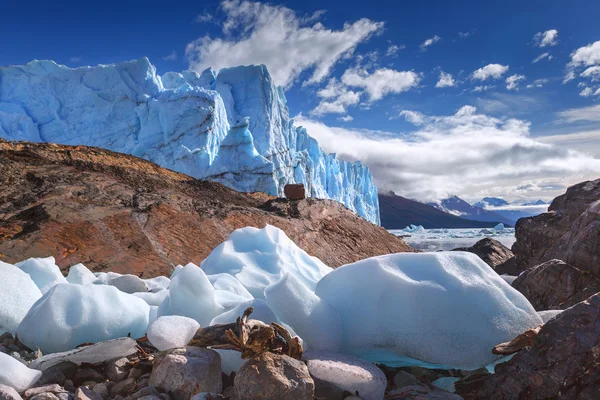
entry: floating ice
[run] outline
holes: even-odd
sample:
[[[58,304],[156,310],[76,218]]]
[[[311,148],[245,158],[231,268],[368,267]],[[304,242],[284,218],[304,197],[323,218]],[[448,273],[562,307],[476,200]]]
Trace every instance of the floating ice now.
[[[314,291],[317,282],[324,276],[332,270],[315,257],[310,256],[289,239],[283,231],[270,225],[262,229],[247,227],[234,231],[227,240],[214,249],[211,253],[201,264],[201,268],[209,275],[214,274],[227,273],[233,276],[256,298],[264,298],[264,289],[269,285],[278,281],[285,272],[292,274],[310,289]]]
[[[13,388],[18,392],[22,392],[34,385],[40,378],[43,372],[35,370],[29,368],[10,356],[0,352],[0,384],[9,386]]]
[[[47,292],[50,288],[59,283],[66,283],[67,281],[63,276],[59,268],[55,263],[54,257],[47,257],[45,258],[32,258],[18,263],[15,265],[25,272],[29,274],[42,293],[43,294]]]
[[[0,137],[11,140],[47,141],[57,143],[97,146],[145,158],[165,167],[199,178],[215,180],[240,191],[251,190],[281,196],[286,183],[304,183],[309,196],[337,200],[372,222],[379,223],[379,210],[377,192],[371,173],[364,164],[337,159],[336,155],[323,152],[314,138],[302,127],[295,127],[289,113],[283,91],[274,84],[265,66],[248,66],[222,69],[217,76],[211,69],[200,74],[190,71],[179,73],[168,72],[161,77],[146,57],[138,60],[109,65],[71,69],[50,61],[33,61],[25,65],[0,67],[3,89],[0,93]]]
[[[144,336],[148,325],[149,307],[143,300],[132,295],[121,292],[114,287],[105,285],[58,284],[51,289],[33,305],[17,329],[18,338],[31,349],[39,348],[44,354],[70,350],[84,343],[94,343],[122,337],[130,336],[136,338]]]
[[[0,261],[0,331],[5,331],[13,334],[17,332],[17,328],[31,307],[42,295],[39,289],[29,275],[13,265]]]
[[[379,368],[372,364],[358,358],[350,356],[328,352],[310,351],[305,354],[308,368],[311,376],[321,381],[327,382],[351,393],[358,393],[360,398],[366,400],[380,400],[384,398],[387,381],[385,374]]]
[[[193,264],[189,263],[175,274],[171,279],[169,294],[158,308],[158,317],[169,315],[179,315],[188,317],[194,319],[202,326],[208,326],[211,320],[222,311],[215,301],[215,291],[205,273],[200,268]]]
[[[462,378],[452,377],[442,377],[432,382],[432,385],[446,391],[451,393],[455,393],[455,383]]]
[[[160,351],[186,346],[200,327],[197,321],[190,318],[179,316],[162,316],[152,323],[149,327],[147,335],[150,343]]]
[[[493,227],[494,231],[503,231],[505,228],[504,224],[502,223],[500,223]]]
[[[44,371],[59,363],[68,361],[80,365],[84,363],[93,364],[103,362],[120,357],[125,357],[137,352],[137,345],[136,341],[130,338],[119,338],[82,347],[65,352],[49,354],[41,357],[31,362],[30,367],[37,370]]]
[[[340,313],[344,330],[342,350],[363,349],[384,349],[402,355],[433,363],[445,364],[456,368],[475,369],[488,364],[496,358],[489,350],[497,344],[511,340],[521,333],[540,324],[542,320],[524,296],[510,286],[476,255],[464,252],[445,252],[441,253],[403,253],[370,258],[338,268],[323,278],[317,286],[316,295],[331,305]]]
[[[337,311],[318,297],[305,286],[302,282],[286,272],[279,281],[265,288],[265,295],[267,303],[279,318],[292,326],[305,342],[308,350],[325,350],[336,352],[340,347],[342,332],[340,316]]]
[[[221,324],[225,324],[235,322],[237,318],[242,316],[245,310],[249,307],[253,307],[254,310],[249,319],[259,320],[268,324],[272,322],[278,322],[277,318],[264,300],[258,299],[254,299],[245,302],[230,310],[215,317],[210,323],[210,325]]]
[[[79,263],[71,267],[70,268],[66,279],[69,283],[76,284],[101,284],[105,283],[99,279],[83,264]]]
[[[412,232],[410,233],[417,232],[423,232],[425,231],[424,226],[411,224],[403,229],[404,232]]]

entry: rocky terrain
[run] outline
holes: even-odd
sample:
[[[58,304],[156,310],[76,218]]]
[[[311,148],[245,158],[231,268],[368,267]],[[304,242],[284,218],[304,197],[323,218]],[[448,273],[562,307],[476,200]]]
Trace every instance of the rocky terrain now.
[[[142,274],[146,277],[169,274],[175,264],[191,262],[199,263],[235,229],[248,226],[263,227],[268,224],[281,228],[296,243],[307,252],[333,267],[377,255],[414,250],[397,237],[358,216],[339,203],[329,200],[308,199],[292,202],[258,193],[239,193],[215,182],[202,181],[160,167],[153,163],[131,156],[91,147],[0,141],[0,261],[13,262],[26,258],[53,255],[58,265],[63,268],[82,262],[94,271],[112,271],[125,273]]]

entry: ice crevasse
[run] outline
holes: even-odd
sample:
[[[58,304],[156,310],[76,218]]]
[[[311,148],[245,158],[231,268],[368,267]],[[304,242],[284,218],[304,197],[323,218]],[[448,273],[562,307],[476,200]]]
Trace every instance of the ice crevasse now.
[[[350,162],[324,152],[304,128],[293,125],[282,89],[274,84],[265,66],[246,66],[223,69],[217,73],[210,68],[200,74],[191,71],[169,72],[160,76],[147,58],[122,63],[72,69],[51,61],[33,61],[25,65],[0,67],[0,137],[10,140],[21,140],[101,147],[145,158],[167,168],[182,172],[197,178],[217,181],[239,191],[258,191],[281,196],[286,183],[305,183],[308,196],[337,200],[373,223],[380,223],[377,193],[370,170],[359,162]]]

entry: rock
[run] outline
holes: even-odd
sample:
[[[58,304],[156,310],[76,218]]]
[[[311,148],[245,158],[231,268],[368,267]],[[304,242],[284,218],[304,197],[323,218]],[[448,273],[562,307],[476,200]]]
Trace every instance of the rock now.
[[[515,229],[516,241],[512,249],[515,255],[518,268],[522,271],[540,264],[552,259],[559,259],[581,270],[600,276],[600,179],[593,181],[588,181],[569,187],[566,193],[554,199],[547,212],[534,217],[518,219]]]
[[[156,357],[148,385],[160,388],[167,392],[175,399],[188,399],[196,393],[205,392],[214,392],[218,393],[222,392],[221,362],[219,354],[211,349],[189,346],[184,348],[174,349],[162,353]]]
[[[420,385],[421,383],[416,377],[409,373],[404,371],[398,371],[393,379],[393,388],[401,388],[407,386]]]
[[[102,399],[108,399],[110,395],[110,389],[113,385],[109,386],[105,381],[94,386],[93,391],[102,397]]]
[[[37,394],[34,396],[29,399],[31,400],[58,400],[58,397],[54,394],[49,392],[45,392],[43,393]]]
[[[139,398],[139,400],[161,400],[162,398],[160,396],[156,395],[150,395],[146,396]]]
[[[271,353],[263,353],[263,354],[246,362],[235,376],[234,383],[235,396],[237,400],[273,399],[286,400],[313,400],[315,389],[315,384],[309,373],[307,366],[303,362],[284,355],[278,355]]]
[[[27,399],[43,393],[56,393],[65,392],[66,390],[62,387],[56,384],[51,384],[53,385],[40,386],[28,389],[23,393],[23,397]]]
[[[119,276],[108,281],[108,284],[114,286],[121,291],[130,294],[138,292],[148,292],[148,287],[142,279],[135,275],[128,274],[126,275]]]
[[[521,350],[527,347],[531,347],[535,342],[535,340],[540,330],[542,325],[535,328],[530,329],[521,334],[514,339],[509,342],[502,343],[495,346],[492,351],[493,354],[504,355],[509,355]]]
[[[152,387],[145,387],[130,395],[129,397],[133,400],[142,398],[150,396],[160,396],[160,393],[156,388]]]
[[[127,397],[131,393],[132,393],[136,385],[136,380],[133,378],[128,378],[115,384],[111,389],[111,396],[115,397],[116,396],[120,396]]]
[[[66,392],[60,392],[62,393],[57,393],[56,396],[59,400],[74,400],[74,396],[72,393]]]
[[[388,397],[395,400],[412,400],[416,399],[431,400],[463,400],[460,396],[443,390],[436,387],[431,388],[424,385],[412,385],[403,387],[404,388],[395,389],[389,392]]]
[[[90,368],[79,368],[74,375],[72,379],[76,387],[77,386],[81,386],[84,382],[93,381],[97,383],[105,381],[106,379],[103,375],[94,369]]]
[[[457,383],[456,390],[466,399],[489,399],[494,398],[513,399],[548,399],[553,398],[576,399],[597,399],[600,392],[600,381],[598,377],[598,366],[600,362],[600,323],[600,293],[566,310],[542,326],[533,346],[518,353],[510,360],[495,367],[495,374],[476,380],[472,379],[468,385]]]
[[[366,361],[355,357],[339,354],[323,352],[307,352],[305,356],[309,372],[315,383],[315,397],[331,399],[337,398],[341,400],[348,394],[357,394],[364,400],[378,400],[383,398],[387,384],[386,376],[378,367]]]
[[[495,239],[489,238],[485,238],[480,240],[470,247],[453,249],[452,251],[465,251],[473,253],[477,255],[491,267],[495,270],[500,265],[505,263],[514,256],[511,250]],[[507,272],[498,272],[502,274]]]
[[[0,400],[22,400],[22,398],[15,389],[11,387],[6,385],[0,384]]]
[[[286,198],[293,201],[302,200],[306,198],[305,189],[304,184],[286,184],[284,187],[284,193]]]
[[[600,292],[600,279],[588,272],[579,269],[560,260],[553,259],[525,271],[515,279],[512,286],[524,295],[538,311],[557,309],[564,309],[572,306],[594,294]]]
[[[108,379],[114,382],[118,382],[128,377],[129,371],[131,367],[129,363],[129,360],[126,356],[121,358],[115,359],[108,362],[105,367],[105,373]]]
[[[68,361],[64,361],[47,368],[43,370],[42,376],[37,383],[39,385],[53,384],[64,385],[67,379],[72,379],[74,375],[77,370],[77,365],[74,363]]]
[[[77,389],[75,393],[75,400],[103,400],[103,397],[99,394],[84,386],[82,386]]]

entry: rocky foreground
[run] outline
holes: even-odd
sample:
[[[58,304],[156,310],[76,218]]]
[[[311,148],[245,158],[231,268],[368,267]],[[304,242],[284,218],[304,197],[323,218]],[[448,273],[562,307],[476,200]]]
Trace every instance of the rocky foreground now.
[[[110,271],[148,276],[167,275],[177,263],[194,262],[198,264],[235,229],[250,226],[261,228],[268,224],[278,227],[307,252],[333,267],[377,255],[414,250],[397,237],[358,216],[339,203],[331,200],[308,199],[292,202],[258,193],[240,193],[214,182],[200,181],[135,157],[92,147],[4,141],[0,141],[0,260],[14,262],[30,257],[44,257],[52,253],[60,267],[83,263],[94,271]]]

